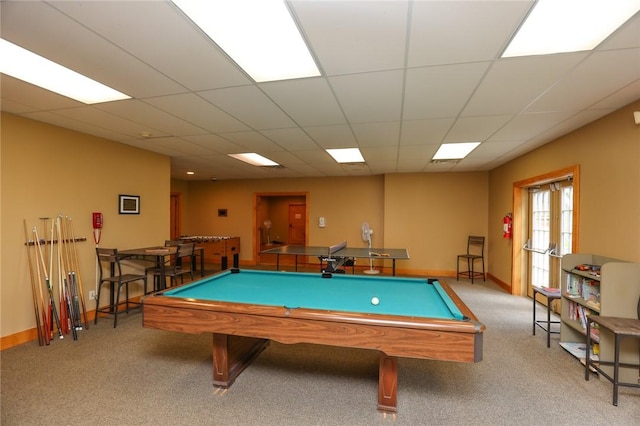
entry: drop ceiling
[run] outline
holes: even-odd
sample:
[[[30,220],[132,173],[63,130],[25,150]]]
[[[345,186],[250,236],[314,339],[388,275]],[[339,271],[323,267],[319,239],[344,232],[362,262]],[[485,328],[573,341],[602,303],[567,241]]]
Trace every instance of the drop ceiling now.
[[[132,96],[132,99],[88,106],[5,75],[1,77],[1,110],[169,156],[173,178],[193,180],[375,175],[393,173],[487,171],[616,110],[640,98],[640,13],[634,16],[593,51],[504,59],[500,55],[532,6],[534,1],[294,1],[287,2],[322,72],[322,77],[256,84],[169,1],[1,1],[1,37]],[[441,142],[483,142],[466,158],[456,163],[430,163]],[[338,165],[324,149],[360,147],[366,165]],[[229,157],[227,153],[256,152],[284,166],[279,168],[256,168]]]

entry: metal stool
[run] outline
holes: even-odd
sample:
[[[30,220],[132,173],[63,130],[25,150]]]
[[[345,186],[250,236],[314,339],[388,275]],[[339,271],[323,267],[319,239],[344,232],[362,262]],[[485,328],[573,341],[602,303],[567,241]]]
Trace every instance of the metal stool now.
[[[639,374],[638,383],[619,382],[619,367],[640,367],[640,363],[638,364],[620,363],[620,343],[623,337],[634,337],[640,339],[640,319],[611,317],[594,315],[588,315],[587,319],[586,336],[586,345],[585,380],[589,380],[590,367],[593,368],[613,384],[613,405],[618,406],[618,391],[620,386],[640,388],[640,371]],[[615,340],[614,361],[605,361],[601,360],[597,361],[590,359],[591,331],[591,322],[598,325],[601,333],[607,331],[614,334]],[[613,377],[604,372],[600,367],[602,365],[613,366]],[[639,317],[640,315],[640,301],[639,303]]]
[[[561,296],[559,291],[550,291],[542,287],[532,286],[533,290],[533,334],[535,337],[536,331],[536,325],[547,333],[547,348],[550,348],[550,334],[559,334],[560,332],[551,330],[551,324],[560,324],[560,321],[551,321],[551,304],[553,300],[560,299]],[[536,320],[536,308],[537,302],[536,297],[538,293],[547,298],[547,316],[546,320]]]

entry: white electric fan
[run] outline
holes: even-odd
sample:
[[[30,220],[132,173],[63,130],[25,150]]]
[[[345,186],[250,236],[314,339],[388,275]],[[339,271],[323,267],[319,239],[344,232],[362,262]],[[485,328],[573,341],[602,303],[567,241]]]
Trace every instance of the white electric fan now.
[[[369,250],[371,250],[372,244],[371,242],[372,240],[371,236],[373,232],[368,223],[364,221],[361,228],[361,232],[363,241],[368,243]],[[370,265],[370,269],[364,271],[364,273],[373,275],[378,274],[381,272],[373,268],[373,260],[370,256],[369,261]]]
[[[267,231],[267,244],[265,245],[271,245],[270,236],[270,229],[272,225],[272,222],[268,219],[264,221],[264,225]]]

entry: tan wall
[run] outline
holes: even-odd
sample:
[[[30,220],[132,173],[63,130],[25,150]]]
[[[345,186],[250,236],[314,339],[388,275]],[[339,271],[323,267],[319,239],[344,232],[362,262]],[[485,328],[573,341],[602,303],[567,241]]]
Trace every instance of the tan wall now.
[[[255,261],[254,235],[256,231],[256,220],[254,216],[256,194],[271,195],[291,193],[308,193],[307,211],[309,224],[308,241],[310,245],[330,245],[346,239],[350,245],[364,246],[360,233],[361,222],[368,221],[376,233],[377,241],[383,243],[383,196],[384,192],[382,175],[372,177],[273,179],[221,181],[214,182],[206,181],[191,182],[188,188],[189,210],[184,212],[188,225],[185,229],[186,234],[199,235],[237,236],[241,238],[241,247],[240,260],[250,263]],[[227,208],[229,217],[223,218],[217,217],[218,208]],[[318,219],[321,215],[325,217],[327,226],[323,228],[318,228]]]
[[[640,111],[640,100],[617,111],[489,172],[489,233],[496,236],[501,234],[502,216],[513,209],[512,187],[513,183],[578,164],[580,172],[580,196],[579,245],[576,252],[591,253],[638,262],[640,257],[640,127],[633,122],[633,111]],[[512,241],[494,238],[489,250],[490,258],[489,269],[494,276],[506,283],[511,284],[511,261]]]
[[[346,239],[350,246],[367,247],[361,237],[361,224],[366,221],[374,231],[372,237],[373,247],[408,248],[411,258],[409,262],[398,262],[397,270],[431,274],[452,275],[455,270],[456,255],[464,251],[468,234],[487,235],[488,191],[487,172],[474,173],[432,174],[404,174],[368,177],[250,180],[207,182],[191,182],[188,189],[189,209],[186,213],[190,234],[241,236],[241,260],[250,263],[255,262],[253,201],[256,193],[281,194],[288,192],[308,192],[309,245],[331,245]],[[217,218],[217,208],[228,208],[228,218]],[[325,217],[326,228],[318,228],[319,216]],[[272,232],[272,238],[276,238],[278,232]]]
[[[398,265],[398,269],[408,269],[412,272],[430,275],[455,276],[457,255],[465,252],[468,235],[478,235],[487,237],[487,244],[495,237],[487,233],[488,197],[488,174],[484,172],[468,173],[397,174],[385,176],[385,244],[389,247],[408,247],[411,260]]]
[[[168,157],[91,136],[3,113],[1,133],[1,182],[2,204],[0,215],[2,256],[1,261],[0,321],[2,337],[35,327],[32,299],[26,253],[23,220],[26,219],[29,230],[34,226],[42,227],[41,217],[54,217],[60,214],[71,217],[76,237],[85,237],[88,241],[77,244],[81,275],[88,309],[95,309],[94,301],[88,301],[88,292],[95,287],[95,245],[93,241],[91,215],[94,210],[104,213],[104,228],[100,246],[124,249],[158,244],[168,237],[169,210],[170,162]],[[141,195],[141,215],[118,215],[118,194]]]

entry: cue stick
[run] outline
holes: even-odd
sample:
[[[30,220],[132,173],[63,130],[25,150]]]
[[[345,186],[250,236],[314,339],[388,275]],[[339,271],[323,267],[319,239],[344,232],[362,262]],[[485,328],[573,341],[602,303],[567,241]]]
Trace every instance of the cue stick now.
[[[59,334],[59,338],[62,339],[64,338],[61,317],[57,312],[56,306],[56,302],[53,291],[52,284],[52,277],[49,286],[50,297],[52,308],[54,312],[58,317],[57,323],[58,327]],[[51,246],[49,253],[49,272],[52,276],[53,274],[54,245],[53,247],[54,238],[55,218],[53,218],[51,222],[50,240]]]
[[[61,214],[63,250],[64,258],[63,263],[65,270],[67,279],[65,282],[66,298],[68,307],[72,333],[74,340],[77,340],[77,334],[79,317],[76,309],[77,303],[77,297],[74,284],[75,280],[74,272],[71,269],[73,265],[71,264],[69,252],[69,242],[67,224],[66,218]]]
[[[42,233],[45,238],[44,240],[43,238],[43,243],[45,247],[44,256],[46,258],[48,258],[49,254],[49,248],[48,244],[49,244],[53,243],[51,241],[47,242],[46,239],[47,232],[48,226],[49,217],[42,217],[44,218],[40,218],[43,222],[43,229]]]
[[[60,228],[60,218],[56,217],[56,223],[57,239],[58,243],[57,248],[57,256],[59,276],[59,298],[61,317],[61,323],[64,328],[64,333],[66,334],[70,333],[69,320],[69,311],[68,313],[65,297],[65,290],[64,286],[65,274],[62,263],[63,256],[62,251],[62,244],[61,242],[62,238]]]
[[[50,280],[49,274],[46,268],[43,255],[42,250],[37,233],[35,230],[37,246],[39,257],[40,262],[41,262],[44,275],[49,298],[49,311],[50,315],[48,319],[50,325],[53,327],[53,323],[51,321],[52,317],[56,324],[58,331],[58,335],[59,339],[63,339],[64,337],[62,333],[60,321],[57,311],[55,301],[52,290]]]
[[[70,225],[73,251],[73,256],[75,264],[77,279],[78,288],[84,323],[85,328],[89,330],[89,323],[87,317],[84,295],[82,280],[80,272],[78,256],[77,247],[72,219],[69,216],[68,220]]]
[[[42,312],[41,311],[42,319],[44,336],[46,345],[50,344],[51,337],[51,333],[49,324],[48,313],[48,309],[45,308],[44,296],[42,290],[43,285],[42,281],[42,277],[40,269],[40,264],[37,260],[36,246],[39,245],[39,238],[37,234],[37,229],[34,225],[32,231],[34,239],[34,255],[36,258],[36,264],[37,280],[39,296],[39,301],[41,306]]]
[[[69,290],[67,272],[64,257],[64,237],[61,226],[60,214],[57,219],[57,225],[59,247],[58,251],[59,259],[61,282],[65,310],[66,316],[65,320],[67,331],[71,331],[74,340],[77,340],[77,332],[74,325],[72,323],[72,315],[73,315],[71,303],[69,296]],[[61,304],[63,303],[61,298]]]
[[[24,228],[28,260],[29,270],[31,281],[33,304],[36,322],[37,328],[39,346],[44,346],[44,337],[42,334],[39,311],[36,297],[35,280],[33,269],[33,264],[30,247],[30,241],[28,236],[27,223],[25,218],[24,221]]]

